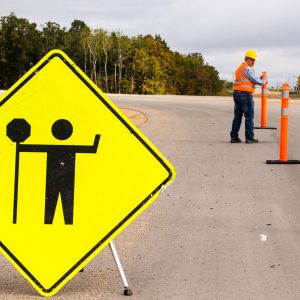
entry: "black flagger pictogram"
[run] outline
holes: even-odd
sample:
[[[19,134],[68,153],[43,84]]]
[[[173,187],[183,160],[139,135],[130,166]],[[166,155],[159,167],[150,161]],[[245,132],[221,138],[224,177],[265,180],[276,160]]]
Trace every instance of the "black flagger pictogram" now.
[[[52,224],[58,200],[60,194],[62,203],[64,219],[65,224],[73,224],[74,206],[75,163],[76,153],[96,153],[97,151],[100,138],[100,134],[95,135],[93,146],[79,145],[55,145],[33,144],[19,144],[25,141],[30,135],[30,126],[25,119],[13,119],[7,126],[7,135],[12,141],[16,142],[16,157],[15,180],[14,210],[13,219],[14,225],[17,220],[18,179],[19,161],[19,152],[47,152],[46,182],[45,201],[45,207],[44,224]],[[72,125],[68,120],[60,119],[55,122],[52,126],[52,133],[55,138],[59,140],[66,140],[72,135],[73,131]]]

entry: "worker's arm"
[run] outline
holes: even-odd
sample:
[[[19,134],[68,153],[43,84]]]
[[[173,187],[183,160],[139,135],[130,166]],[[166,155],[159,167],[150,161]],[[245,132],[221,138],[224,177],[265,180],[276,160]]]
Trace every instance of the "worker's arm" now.
[[[247,67],[245,71],[245,74],[250,81],[257,85],[263,85],[268,83],[267,79],[261,79],[255,75],[251,67]]]

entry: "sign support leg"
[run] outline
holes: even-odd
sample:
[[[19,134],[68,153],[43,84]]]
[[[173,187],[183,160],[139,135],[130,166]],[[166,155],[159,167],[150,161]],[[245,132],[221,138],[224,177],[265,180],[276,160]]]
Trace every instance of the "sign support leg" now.
[[[109,244],[110,249],[116,264],[123,282],[124,286],[124,295],[129,296],[133,295],[133,293],[131,289],[130,289],[127,281],[126,276],[121,263],[118,255],[114,244],[112,240]]]

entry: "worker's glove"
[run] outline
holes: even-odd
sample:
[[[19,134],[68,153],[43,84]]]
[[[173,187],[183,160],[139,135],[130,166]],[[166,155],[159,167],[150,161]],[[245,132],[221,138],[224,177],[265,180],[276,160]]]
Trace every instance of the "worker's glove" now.
[[[268,77],[266,76],[261,76],[262,81],[263,80],[265,85],[268,84]]]

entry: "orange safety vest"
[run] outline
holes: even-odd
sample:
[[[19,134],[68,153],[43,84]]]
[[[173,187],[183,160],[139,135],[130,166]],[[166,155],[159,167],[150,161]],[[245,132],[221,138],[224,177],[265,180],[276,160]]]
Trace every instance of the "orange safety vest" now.
[[[254,92],[255,84],[250,81],[245,74],[245,70],[248,66],[246,62],[243,62],[237,69],[235,72],[235,79],[234,86],[234,90],[247,92],[252,93]],[[253,72],[255,71],[252,68]]]

